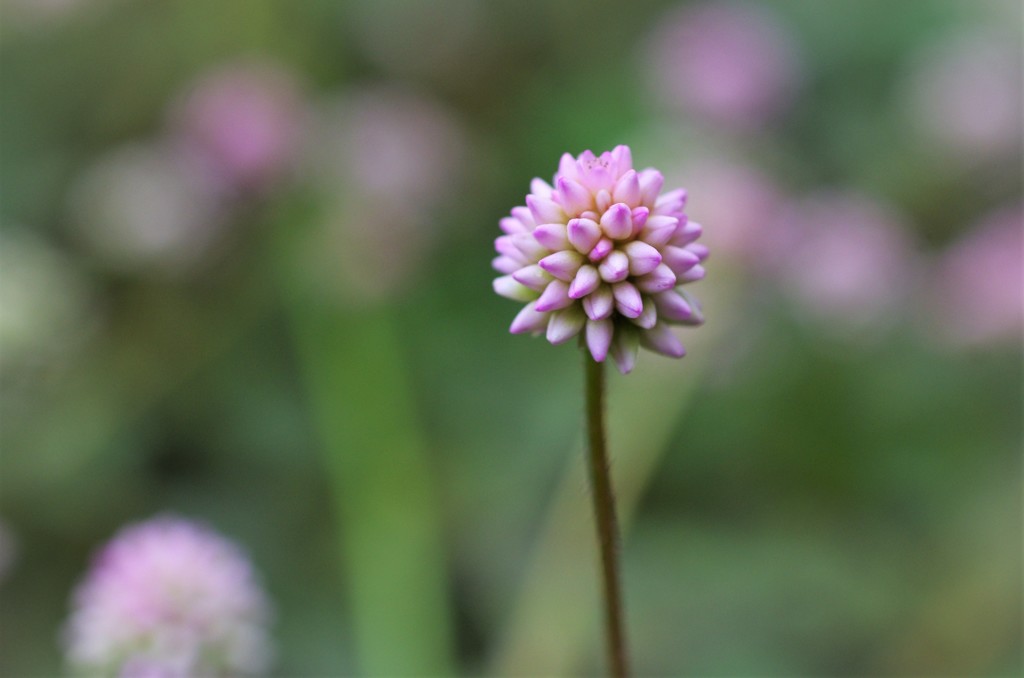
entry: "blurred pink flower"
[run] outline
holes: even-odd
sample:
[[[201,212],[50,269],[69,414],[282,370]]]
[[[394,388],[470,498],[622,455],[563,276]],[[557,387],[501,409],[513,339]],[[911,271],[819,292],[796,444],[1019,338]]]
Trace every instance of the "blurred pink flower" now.
[[[119,271],[177,275],[195,266],[222,235],[225,219],[223,202],[196,173],[190,159],[181,155],[176,147],[165,144],[139,145],[116,148],[100,158],[77,178],[71,188],[69,198],[69,221],[74,229],[76,238],[105,266]]]
[[[703,223],[711,224],[704,234],[709,248],[740,261],[751,271],[762,270],[783,256],[787,243],[779,230],[783,225],[774,218],[785,203],[783,194],[771,179],[754,166],[727,160],[697,157],[688,161],[677,174],[686,178],[686,183],[693,197],[688,203],[688,212]]]
[[[922,130],[928,140],[954,157],[978,158],[993,157],[1017,157],[1022,135],[1022,104],[1024,75],[1019,38],[1015,41],[1005,36],[997,29],[978,30],[951,38],[945,38],[921,51],[909,70],[905,87],[909,111],[916,129]]]
[[[783,289],[811,316],[824,321],[825,326],[840,332],[877,327],[893,319],[917,282],[918,267],[914,244],[900,217],[893,209],[867,196],[849,192],[834,191],[819,193],[792,205],[781,213],[780,220],[789,233],[790,253],[777,269]]]
[[[172,113],[173,126],[185,145],[202,165],[217,188],[230,192],[264,190],[290,170],[300,146],[305,114],[299,88],[293,76],[281,67],[262,62],[242,62],[223,66],[206,74],[194,83]]]
[[[204,526],[175,517],[163,516],[123,528],[96,556],[91,570],[75,592],[72,612],[64,632],[65,648],[70,666],[83,673],[140,677],[187,678],[198,676],[228,676],[263,675],[268,668],[270,647],[266,631],[270,616],[269,605],[245,556],[233,544]]]
[[[942,338],[956,346],[985,345],[1007,340],[1020,340],[1024,320],[1024,205],[1013,205],[999,210],[985,217],[945,251],[933,269],[928,289],[931,293],[931,308]]]
[[[453,192],[451,184],[463,158],[465,142],[461,127],[444,107],[423,95],[394,86],[380,86],[350,92],[325,106],[321,113],[321,125],[315,138],[316,148],[311,150],[318,158],[320,169],[328,182],[342,181],[350,198],[364,197],[373,202],[383,201],[435,205]]]
[[[797,87],[799,76],[795,46],[791,35],[767,6],[734,2],[709,2],[677,8],[664,17],[650,39],[650,53],[653,88],[667,103],[703,116],[713,123],[742,128],[756,125],[779,113],[789,102]]]
[[[438,210],[455,197],[467,154],[467,141],[460,123],[444,106],[425,96],[397,87],[380,86],[349,92],[321,107],[312,140],[314,145],[309,152],[315,182],[319,184],[326,203],[324,222],[324,241],[318,242],[312,255],[315,266],[340,279],[326,284],[359,301],[374,301],[390,297],[412,277],[421,262],[426,259],[439,234]]]
[[[707,248],[695,242],[703,231],[699,224],[687,220],[685,213],[686,192],[680,189],[661,194],[664,178],[656,169],[634,170],[630,148],[621,145],[596,157],[589,149],[576,158],[564,153],[552,185],[534,178],[525,206],[516,207],[499,223],[505,234],[497,238],[494,268],[504,275],[494,281],[495,292],[526,304],[510,326],[511,333],[545,333],[549,343],[560,344],[582,333],[593,359],[603,363],[610,351],[621,373],[632,371],[639,345],[676,359],[685,355],[685,348],[668,326],[676,324],[697,325],[703,322],[700,306],[678,287],[703,278]]]

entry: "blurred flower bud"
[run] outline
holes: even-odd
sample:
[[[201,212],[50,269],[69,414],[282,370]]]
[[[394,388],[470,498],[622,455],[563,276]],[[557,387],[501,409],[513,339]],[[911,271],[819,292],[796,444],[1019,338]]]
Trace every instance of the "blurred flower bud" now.
[[[196,81],[172,112],[172,125],[177,136],[202,165],[212,187],[230,194],[264,191],[291,170],[300,145],[305,114],[297,82],[287,71],[274,65],[256,62],[243,62],[223,66],[204,75]]]
[[[349,296],[363,301],[387,298],[402,286],[426,257],[438,235],[437,210],[459,193],[459,179],[466,153],[464,136],[458,122],[439,104],[405,90],[382,87],[350,93],[322,107],[311,153],[314,176],[328,203],[324,219],[324,240],[310,254],[314,261],[325,259],[330,276],[340,276],[331,287],[341,285]]]
[[[917,281],[918,265],[911,236],[893,209],[866,196],[848,192],[821,192],[783,209],[780,218],[792,235],[789,256],[781,261],[777,273],[784,289],[810,317],[820,320],[824,327],[840,333],[877,328],[893,321]]]
[[[987,345],[1004,341],[1020,341],[1024,317],[1024,205],[1013,205],[992,213],[968,230],[964,236],[947,248],[933,268],[927,289],[930,295],[929,306],[935,323],[939,329],[938,336],[953,346]]]
[[[749,270],[757,272],[777,261],[786,245],[786,238],[778,230],[782,226],[775,217],[784,204],[784,197],[781,191],[768,176],[752,165],[707,157],[689,159],[678,173],[690,191],[689,211],[693,218],[705,224],[707,245],[717,254],[738,260]]]
[[[91,569],[76,591],[64,638],[67,658],[72,668],[87,675],[156,676],[163,678],[188,678],[196,676],[239,676],[263,675],[269,667],[270,648],[266,630],[270,616],[269,605],[244,554],[232,543],[204,526],[175,517],[163,516],[123,528],[96,556]]]
[[[653,90],[668,104],[699,115],[713,123],[735,128],[754,127],[779,113],[790,101],[796,90],[799,78],[797,56],[792,36],[766,6],[728,2],[711,2],[679,7],[665,16],[650,38],[649,58]]]
[[[72,187],[69,202],[71,223],[78,239],[104,266],[123,272],[142,273],[180,274],[199,263],[210,248],[222,235],[224,223],[222,206],[208,185],[204,184],[187,159],[167,145],[134,145],[117,149],[102,157],[79,177]]]
[[[907,108],[915,130],[920,130],[926,140],[955,159],[1001,158],[1018,157],[1022,133],[1022,84],[1023,78],[1019,37],[1016,42],[991,29],[962,34],[952,39],[946,37],[921,51],[911,65],[904,86]]]

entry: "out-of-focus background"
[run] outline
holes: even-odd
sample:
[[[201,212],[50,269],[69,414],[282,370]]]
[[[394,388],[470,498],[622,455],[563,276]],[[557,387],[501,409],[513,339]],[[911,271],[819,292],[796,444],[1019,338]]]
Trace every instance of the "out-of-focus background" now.
[[[689,215],[705,225],[709,275],[691,289],[703,302],[707,325],[682,334],[690,355],[678,362],[644,353],[633,376],[610,378],[611,444],[624,530],[625,588],[635,669],[639,675],[1008,676],[1021,672],[1022,5],[1016,0],[781,0],[769,2],[324,1],[5,0],[0,17],[0,676],[52,676],[62,671],[61,629],[92,553],[124,524],[167,512],[199,520],[242,545],[275,607],[273,675],[589,675],[602,669],[594,547],[581,459],[581,375],[577,349],[506,333],[517,307],[490,290],[497,220],[523,200],[532,176],[551,177],[560,154],[630,144],[638,166],[655,166],[690,192]]]

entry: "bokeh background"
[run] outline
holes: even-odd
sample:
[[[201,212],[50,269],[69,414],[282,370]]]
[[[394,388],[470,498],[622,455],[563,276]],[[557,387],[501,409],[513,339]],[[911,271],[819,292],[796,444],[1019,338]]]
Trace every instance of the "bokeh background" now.
[[[623,521],[626,596],[635,667],[638,675],[1007,676],[1021,673],[1022,4],[1016,0],[781,0],[768,2],[562,1],[6,0],[0,7],[0,434],[0,675],[49,676],[62,672],[60,636],[72,592],[97,548],[125,524],[168,512],[203,521],[239,543],[251,557],[276,608],[274,675],[588,675],[602,670],[594,546],[581,459],[581,375],[577,349],[506,333],[517,307],[490,290],[496,221],[523,200],[532,176],[551,177],[560,154],[629,143],[639,166],[655,166],[690,191],[689,216],[705,225],[709,276],[690,289],[703,301],[707,325],[683,332],[690,355],[678,362],[644,353],[633,376],[610,378],[611,445]]]

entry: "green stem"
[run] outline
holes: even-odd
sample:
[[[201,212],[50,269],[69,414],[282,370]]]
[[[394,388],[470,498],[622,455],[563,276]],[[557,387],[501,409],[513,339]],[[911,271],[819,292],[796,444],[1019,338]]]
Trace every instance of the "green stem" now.
[[[619,583],[618,540],[614,502],[607,456],[604,420],[604,378],[603,363],[596,362],[584,351],[586,382],[586,410],[589,466],[595,519],[599,541],[605,611],[606,641],[610,671],[615,678],[625,678],[629,674],[624,633],[623,612]]]

